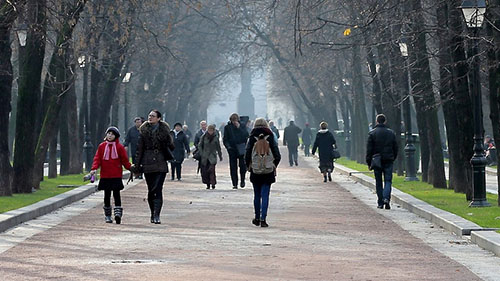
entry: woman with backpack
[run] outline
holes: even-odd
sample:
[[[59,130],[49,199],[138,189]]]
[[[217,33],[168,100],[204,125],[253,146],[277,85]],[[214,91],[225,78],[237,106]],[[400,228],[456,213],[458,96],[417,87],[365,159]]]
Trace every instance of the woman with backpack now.
[[[276,169],[281,159],[281,157],[278,146],[274,138],[273,132],[271,131],[267,122],[264,118],[257,118],[254,123],[254,127],[250,134],[246,147],[245,160],[246,164],[250,171],[250,181],[252,182],[254,191],[254,205],[255,217],[252,221],[253,225],[264,227],[269,227],[266,221],[271,184],[275,182],[276,173]]]
[[[328,129],[328,124],[324,121],[320,123],[320,130],[318,131],[313,147],[312,152],[313,156],[319,147],[319,168],[324,178],[324,182],[327,182],[327,175],[329,181],[332,181],[331,174],[334,168],[334,164],[333,163],[334,159],[333,152],[334,146],[336,145],[336,141],[332,133]]]

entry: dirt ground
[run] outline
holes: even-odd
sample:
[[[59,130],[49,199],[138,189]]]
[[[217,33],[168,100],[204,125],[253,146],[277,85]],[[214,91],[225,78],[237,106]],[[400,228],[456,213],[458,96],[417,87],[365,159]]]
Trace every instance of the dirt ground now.
[[[480,280],[477,276],[460,264],[438,252],[353,196],[350,192],[335,183],[323,183],[317,168],[302,161],[298,167],[289,167],[285,151],[282,147],[283,160],[278,171],[278,182],[272,186],[268,218],[269,228],[256,227],[250,223],[253,217],[253,191],[249,181],[244,189],[231,190],[227,157],[217,165],[218,184],[215,190],[206,190],[196,172],[196,163],[187,158],[183,168],[183,182],[171,181],[168,174],[164,187],[164,206],[161,225],[150,224],[146,196],[147,190],[145,181],[123,192],[122,199],[124,210],[123,225],[105,224],[101,204],[35,235],[0,254],[0,280],[235,280]]]

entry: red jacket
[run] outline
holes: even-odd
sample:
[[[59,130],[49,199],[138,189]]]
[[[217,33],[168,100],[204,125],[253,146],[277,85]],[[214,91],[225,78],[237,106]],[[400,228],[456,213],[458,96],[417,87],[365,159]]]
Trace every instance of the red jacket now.
[[[109,156],[109,160],[104,160],[104,153],[106,146],[106,140],[100,144],[96,153],[93,161],[92,170],[96,170],[101,166],[100,177],[103,178],[122,178],[122,164],[126,169],[130,169],[131,165],[129,161],[127,153],[123,145],[118,142],[116,143],[116,147],[118,155],[118,159],[112,159]],[[111,154],[111,148],[110,151]]]

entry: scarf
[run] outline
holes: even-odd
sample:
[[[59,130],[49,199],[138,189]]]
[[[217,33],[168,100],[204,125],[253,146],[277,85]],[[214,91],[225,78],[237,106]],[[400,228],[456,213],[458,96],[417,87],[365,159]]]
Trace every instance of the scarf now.
[[[104,160],[109,160],[110,158],[110,153],[111,155],[111,159],[117,159],[118,157],[117,149],[116,146],[116,142],[114,141],[112,142],[106,141],[106,145],[104,153]],[[109,147],[112,146],[111,151],[109,151]]]

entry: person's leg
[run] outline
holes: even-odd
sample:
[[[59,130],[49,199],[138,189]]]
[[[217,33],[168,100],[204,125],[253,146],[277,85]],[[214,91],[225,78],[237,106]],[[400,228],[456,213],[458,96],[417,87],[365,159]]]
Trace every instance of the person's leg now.
[[[261,210],[262,208],[261,215],[261,221],[265,222],[266,221],[269,203],[270,188],[270,184],[263,184],[261,187],[261,193],[262,203]]]
[[[242,155],[238,157],[240,173],[240,185],[242,188],[245,187],[245,182],[246,170],[246,166],[244,158],[244,155]]]
[[[105,189],[104,192],[104,204],[103,208],[105,216],[105,222],[107,223],[111,223],[113,222],[111,217],[112,213],[111,202],[111,190],[109,189]]]
[[[153,193],[154,184],[156,176],[157,173],[145,173],[144,175],[145,177],[148,189],[148,204],[150,209],[151,215],[151,223],[153,223],[154,213],[154,191]]]
[[[161,224],[160,217],[160,215],[163,203],[163,197],[162,193],[163,185],[166,175],[166,173],[156,173],[157,175],[154,184],[154,223],[157,224]]]
[[[181,180],[181,175],[182,163],[176,163],[176,171],[177,179],[180,180]]]
[[[115,205],[114,212],[115,216],[115,220],[117,224],[121,224],[121,219],[123,215],[123,209],[121,205],[121,201],[120,190],[118,189],[114,189],[113,192],[114,201]]]
[[[327,172],[326,171],[321,174],[323,174],[324,182],[327,182]]]
[[[293,152],[294,162],[297,167],[298,165],[298,147],[295,147],[294,151]]]
[[[174,162],[171,162],[171,180],[174,180],[175,178],[175,167],[176,167]]]
[[[217,184],[216,177],[216,164],[209,164],[209,181],[212,187],[212,189],[215,189],[215,185]]]
[[[238,158],[236,154],[232,152],[229,152],[229,158],[230,172],[233,188],[237,188],[238,184],[238,177],[237,172],[238,174],[237,167],[237,158]]]
[[[253,184],[254,196],[254,209],[255,217],[252,221],[253,224],[258,226],[259,224],[260,226],[261,210],[261,203],[262,191],[262,187],[261,185]]]
[[[307,144],[304,144],[304,154],[305,156],[309,156],[309,146],[311,145]]]
[[[293,166],[294,162],[293,161],[293,149],[289,146],[287,146],[288,152],[289,162],[290,166]]]
[[[392,186],[393,168],[393,163],[391,162],[389,163],[383,164],[384,180],[383,198],[385,205],[386,209],[390,209],[390,205],[389,204],[391,197]]]
[[[382,170],[376,169],[374,169],[374,173],[376,182],[376,190],[378,201],[377,199],[377,204],[380,209],[383,205],[383,193],[382,174]]]

